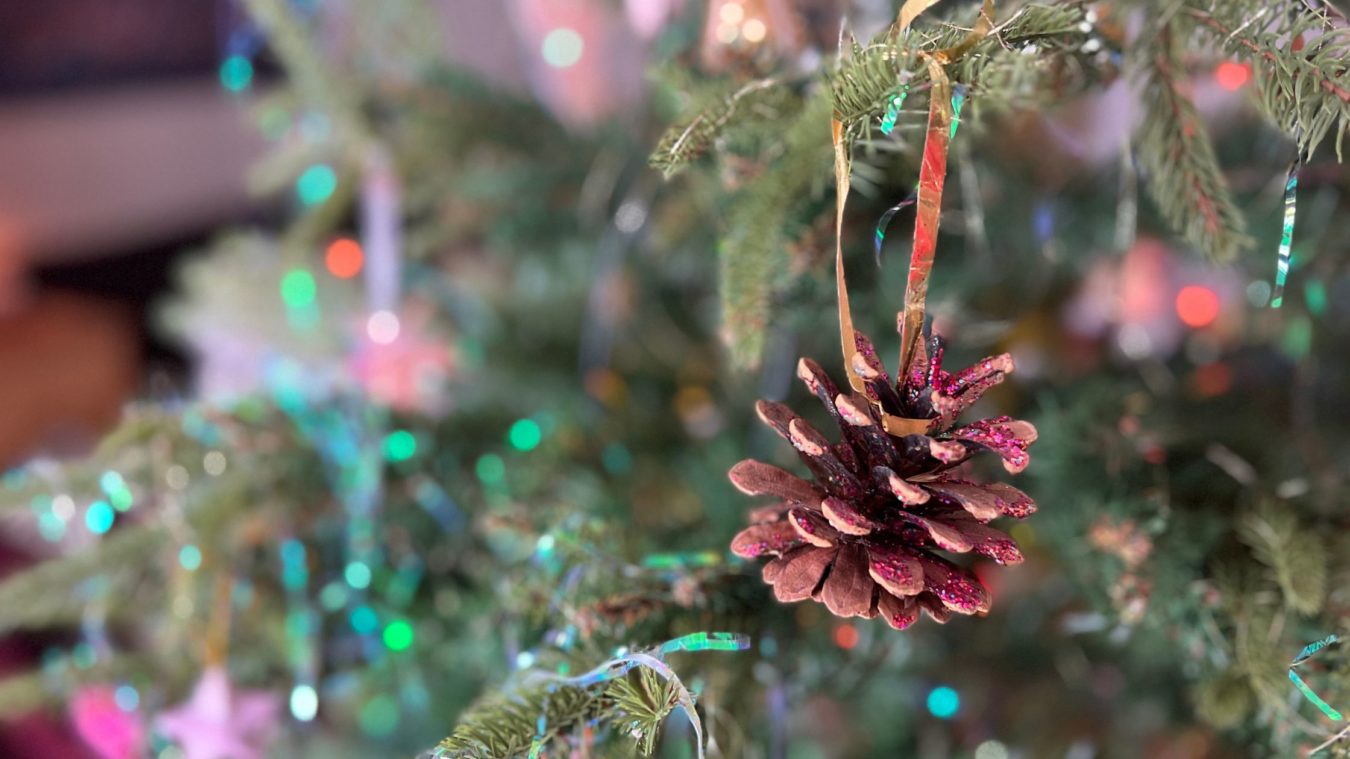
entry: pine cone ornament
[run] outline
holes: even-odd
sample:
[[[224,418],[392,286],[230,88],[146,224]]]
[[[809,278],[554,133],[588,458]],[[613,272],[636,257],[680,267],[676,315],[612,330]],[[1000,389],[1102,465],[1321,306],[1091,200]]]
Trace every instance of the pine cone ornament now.
[[[772,556],[762,573],[782,603],[815,598],[839,616],[883,617],[893,628],[904,629],[916,620],[921,609],[938,622],[946,622],[951,613],[985,613],[990,607],[989,593],[969,571],[951,562],[938,552],[982,554],[1001,564],[1019,563],[1023,557],[1012,538],[987,524],[997,516],[1024,518],[1035,511],[1035,503],[1022,491],[1002,483],[979,483],[962,478],[961,466],[975,451],[997,452],[1009,472],[1018,473],[1028,465],[1027,447],[1037,438],[1032,424],[1001,415],[956,427],[956,417],[1014,368],[1008,354],[988,358],[954,375],[942,370],[942,343],[934,338],[930,355],[919,346],[907,377],[893,386],[867,337],[857,333],[852,369],[862,392],[841,392],[815,361],[801,359],[797,374],[826,407],[841,429],[841,440],[835,444],[783,404],[761,400],[756,407],[760,418],[794,446],[815,480],[811,483],[775,466],[753,460],[744,460],[730,470],[731,482],[746,494],[774,496],[779,502],[751,511],[750,526],[733,538],[732,551],[743,558]]]

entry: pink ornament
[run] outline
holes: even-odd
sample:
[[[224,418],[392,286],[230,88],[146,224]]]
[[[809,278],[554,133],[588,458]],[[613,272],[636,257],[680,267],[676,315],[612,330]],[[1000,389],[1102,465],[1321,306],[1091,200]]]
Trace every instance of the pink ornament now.
[[[627,28],[625,21],[605,0],[512,0],[513,17],[529,63],[529,76],[536,94],[562,122],[575,127],[591,127],[626,111],[640,99],[644,84],[642,47]]]
[[[158,730],[178,744],[187,759],[262,759],[266,754],[266,748],[276,730],[281,702],[275,694],[263,691],[235,691],[223,667],[211,666],[204,671],[189,700],[173,710],[160,714],[156,722]]]
[[[76,731],[80,737],[100,759],[139,759],[143,754],[146,744],[146,732],[139,715],[122,709],[116,702],[113,688],[105,685],[85,686],[76,692],[69,705],[71,717]]]
[[[387,341],[375,340],[369,332],[361,337],[349,360],[350,370],[359,385],[373,399],[396,410],[427,413],[445,412],[447,406],[446,387],[456,365],[455,353],[448,340],[426,330],[434,314],[426,304],[414,299],[409,301],[399,318],[399,329],[392,339]]]
[[[639,36],[645,39],[652,39],[658,34],[662,26],[674,15],[680,4],[679,0],[625,0],[625,12],[629,24]]]

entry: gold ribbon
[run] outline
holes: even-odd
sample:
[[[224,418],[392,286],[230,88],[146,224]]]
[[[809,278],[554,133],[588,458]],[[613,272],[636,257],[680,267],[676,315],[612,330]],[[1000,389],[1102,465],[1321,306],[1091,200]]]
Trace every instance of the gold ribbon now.
[[[920,336],[925,315],[927,285],[935,255],[952,115],[950,82],[944,66],[960,59],[993,30],[993,0],[984,0],[976,25],[957,45],[922,55],[926,58],[932,84],[928,122],[918,188],[914,245],[902,312],[898,315],[901,343],[897,380],[903,384],[915,359],[922,351]],[[850,145],[842,122],[836,116],[832,123],[832,138],[835,156],[836,202],[836,279],[841,343],[846,374],[853,390],[866,396],[866,385],[852,367],[857,347],[847,288],[842,245],[842,225],[851,179]],[[884,427],[890,434],[899,436],[927,432],[929,420],[896,417],[878,409]],[[941,0],[907,0],[901,8],[893,33],[899,35],[921,14]]]

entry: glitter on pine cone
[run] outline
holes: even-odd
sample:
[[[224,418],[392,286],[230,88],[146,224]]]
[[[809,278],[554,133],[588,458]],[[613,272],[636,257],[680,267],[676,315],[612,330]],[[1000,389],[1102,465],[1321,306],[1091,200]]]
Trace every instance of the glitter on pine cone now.
[[[729,473],[734,486],[750,495],[768,495],[780,500],[750,512],[751,525],[734,538],[731,551],[744,558],[772,556],[762,573],[780,602],[794,602],[814,597],[838,616],[881,617],[898,630],[913,624],[921,609],[938,622],[948,621],[951,613],[982,614],[989,610],[990,596],[973,574],[937,553],[979,553],[1001,564],[1018,564],[1023,556],[1010,536],[986,524],[1000,515],[1022,519],[1035,511],[1035,503],[1021,491],[1004,483],[979,483],[962,478],[960,467],[975,452],[986,450],[999,454],[1007,471],[1017,474],[1028,465],[1027,447],[1037,438],[1032,424],[1002,415],[955,427],[956,418],[1014,368],[1008,354],[986,359],[954,375],[942,370],[942,344],[934,337],[930,356],[919,350],[907,378],[893,386],[867,338],[858,333],[853,368],[866,393],[841,392],[815,361],[801,359],[797,374],[828,409],[843,433],[835,444],[783,404],[761,400],[756,407],[761,419],[794,446],[815,480],[811,483],[775,466],[753,460],[740,461]],[[886,431],[886,419],[917,420],[923,434],[894,435]]]

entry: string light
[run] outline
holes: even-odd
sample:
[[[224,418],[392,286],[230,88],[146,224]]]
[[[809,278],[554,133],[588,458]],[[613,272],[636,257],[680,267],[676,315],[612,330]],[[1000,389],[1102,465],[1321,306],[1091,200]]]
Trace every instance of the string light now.
[[[92,503],[86,513],[85,518],[86,525],[92,533],[100,535],[109,532],[115,520],[115,511],[107,502],[99,500]]]
[[[348,564],[345,569],[344,573],[344,577],[347,583],[352,587],[359,590],[369,587],[372,577],[371,569],[364,563],[356,561]]]
[[[408,649],[414,641],[414,632],[412,626],[404,620],[397,620],[388,624],[385,628],[382,636],[385,646],[392,651],[402,651]]]
[[[307,722],[313,720],[317,714],[318,702],[318,694],[311,685],[297,685],[292,691],[290,698],[290,709],[293,716],[301,722]]]
[[[851,650],[855,648],[859,641],[859,634],[856,628],[852,624],[846,623],[842,623],[835,627],[833,636],[835,642],[838,647],[844,650]]]
[[[1008,759],[1009,753],[1006,747],[1001,742],[994,740],[988,740],[978,746],[975,751],[975,759]]]
[[[335,192],[337,185],[337,178],[333,169],[325,164],[316,164],[305,170],[297,180],[296,187],[297,196],[304,205],[311,206],[319,204],[327,200]]]
[[[417,446],[417,439],[412,433],[405,430],[398,430],[389,434],[384,440],[384,451],[386,459],[392,462],[397,462],[409,460],[416,454]]]
[[[124,684],[117,687],[114,692],[114,701],[119,708],[126,712],[131,712],[136,710],[140,702],[140,697],[138,691],[132,686],[128,684]]]
[[[382,310],[372,313],[367,322],[367,334],[371,341],[380,344],[385,345],[393,343],[398,337],[401,327],[398,317],[393,312],[386,310]]]
[[[364,253],[359,243],[349,238],[338,238],[330,243],[325,253],[325,265],[330,274],[341,279],[348,279],[356,276],[362,269],[364,261]]]
[[[758,43],[764,40],[767,35],[767,27],[763,21],[752,18],[744,23],[741,29],[741,33],[748,42],[753,43]]]
[[[1220,309],[1220,302],[1218,296],[1213,290],[1203,286],[1195,285],[1187,285],[1178,293],[1175,304],[1176,312],[1183,323],[1193,328],[1200,328],[1210,325],[1217,319]]]
[[[485,454],[478,459],[475,465],[475,473],[479,480],[488,485],[498,484],[503,481],[505,473],[505,466],[501,457],[495,454]]]
[[[241,55],[232,55],[225,58],[222,62],[219,69],[219,78],[222,85],[227,91],[238,93],[248,89],[253,79],[254,69],[249,59]]]
[[[179,562],[183,569],[190,572],[198,569],[201,565],[203,556],[201,550],[196,546],[192,544],[186,544],[180,549],[179,556]]]
[[[378,617],[374,611],[368,606],[362,606],[358,607],[351,612],[349,620],[353,630],[359,634],[366,635],[372,633],[378,628],[379,622]]]
[[[224,473],[227,465],[227,460],[224,454],[220,451],[211,451],[204,455],[203,463],[203,467],[207,474],[214,476],[218,476]]]
[[[281,296],[287,307],[295,309],[303,308],[310,305],[315,301],[317,290],[314,278],[308,271],[301,269],[293,269],[283,276],[280,286]]]
[[[512,447],[519,451],[526,452],[531,451],[539,445],[542,439],[542,432],[540,426],[531,419],[525,418],[517,421],[512,425],[508,434],[508,440]]]
[[[1243,87],[1249,80],[1251,75],[1251,69],[1249,65],[1233,61],[1225,61],[1216,68],[1215,75],[1220,86],[1229,91],[1236,91]]]
[[[541,52],[546,63],[552,67],[562,69],[571,67],[580,61],[584,51],[584,40],[576,30],[564,27],[560,27],[552,30],[544,37]]]
[[[935,687],[927,696],[927,707],[932,714],[941,719],[950,719],[958,712],[960,704],[959,694],[952,688],[946,685]]]
[[[363,732],[372,737],[380,738],[390,736],[398,726],[399,718],[399,712],[397,704],[388,696],[380,695],[370,701],[363,706],[359,714],[358,721]]]

